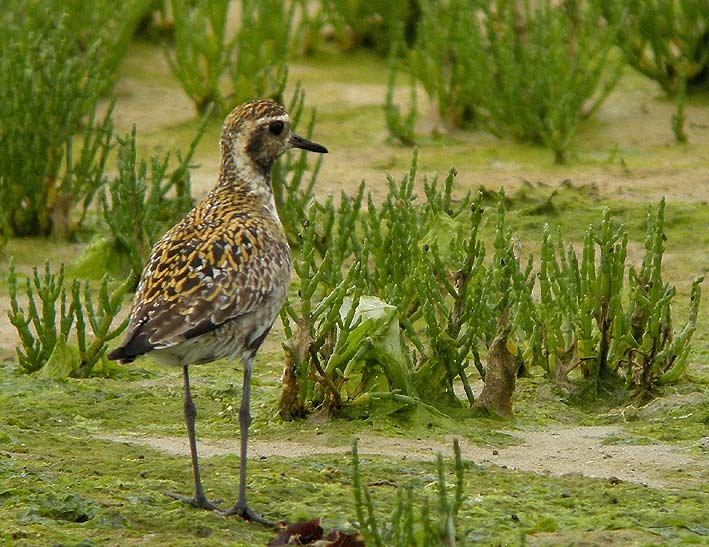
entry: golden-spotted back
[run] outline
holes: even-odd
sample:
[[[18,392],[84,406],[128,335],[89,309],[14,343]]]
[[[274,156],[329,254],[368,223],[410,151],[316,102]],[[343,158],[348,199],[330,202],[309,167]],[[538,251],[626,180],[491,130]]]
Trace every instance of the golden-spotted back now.
[[[285,235],[276,211],[270,179],[270,170],[278,156],[293,147],[324,153],[326,148],[292,133],[290,118],[284,108],[272,101],[260,100],[243,104],[232,111],[225,120],[220,141],[221,163],[217,186],[185,218],[166,233],[155,245],[139,283],[124,344],[110,354],[109,358],[129,362],[150,351],[159,361],[182,366],[207,362],[225,357],[252,358],[273,324],[285,300],[290,276],[290,254]]]

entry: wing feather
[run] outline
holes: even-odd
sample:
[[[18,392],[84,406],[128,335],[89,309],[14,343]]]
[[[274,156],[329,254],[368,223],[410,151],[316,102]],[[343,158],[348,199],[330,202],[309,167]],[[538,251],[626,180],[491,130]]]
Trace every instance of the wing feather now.
[[[282,302],[270,302],[285,294],[290,274],[290,252],[285,238],[278,237],[281,232],[268,229],[255,220],[205,227],[188,218],[169,231],[156,245],[140,280],[121,358],[131,358],[156,348],[166,348],[215,329],[227,322],[270,304],[279,308]]]

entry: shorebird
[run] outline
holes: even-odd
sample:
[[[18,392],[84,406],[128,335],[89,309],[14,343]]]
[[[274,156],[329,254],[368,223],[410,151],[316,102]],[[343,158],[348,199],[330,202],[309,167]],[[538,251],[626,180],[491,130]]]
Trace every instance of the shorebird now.
[[[326,148],[292,132],[290,117],[281,105],[268,100],[257,100],[241,104],[226,117],[220,139],[221,159],[218,182],[209,195],[156,243],[138,284],[124,343],[107,356],[126,364],[146,353],[161,363],[182,367],[184,388],[184,416],[187,428],[195,486],[194,497],[168,495],[197,507],[215,511],[222,511],[206,498],[201,482],[195,434],[196,409],[190,393],[189,366],[224,359],[240,359],[244,367],[242,395],[239,414],[240,440],[240,480],[238,500],[226,514],[270,525],[268,521],[250,509],[246,499],[246,474],[248,429],[251,419],[249,407],[250,382],[255,355],[271,328],[285,300],[290,279],[291,259],[285,233],[276,210],[270,178],[270,171],[276,159],[288,149],[297,148],[325,154]]]

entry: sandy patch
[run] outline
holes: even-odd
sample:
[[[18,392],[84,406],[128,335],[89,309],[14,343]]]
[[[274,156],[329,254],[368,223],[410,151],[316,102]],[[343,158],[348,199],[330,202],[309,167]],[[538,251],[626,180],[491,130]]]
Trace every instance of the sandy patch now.
[[[595,478],[611,478],[658,487],[687,486],[687,482],[698,480],[709,471],[709,462],[695,459],[680,448],[664,444],[642,445],[604,445],[602,440],[620,430],[614,426],[590,426],[588,427],[558,428],[545,431],[509,432],[523,440],[520,446],[495,449],[477,446],[462,439],[461,448],[464,459],[485,465],[493,465],[560,476],[571,474],[578,474]],[[448,459],[452,452],[452,435],[448,442],[363,435],[359,437],[360,454],[433,462],[440,451]],[[280,457],[285,458],[300,458],[312,455],[343,455],[350,451],[351,446],[324,446],[320,444],[288,441],[263,441],[255,439],[249,443],[250,456],[254,458]],[[187,438],[116,435],[97,435],[99,439],[146,446],[169,454],[189,456]],[[200,440],[198,446],[200,457],[206,458],[239,453],[238,438],[231,441]],[[683,479],[667,478],[667,471],[681,469],[687,471]]]

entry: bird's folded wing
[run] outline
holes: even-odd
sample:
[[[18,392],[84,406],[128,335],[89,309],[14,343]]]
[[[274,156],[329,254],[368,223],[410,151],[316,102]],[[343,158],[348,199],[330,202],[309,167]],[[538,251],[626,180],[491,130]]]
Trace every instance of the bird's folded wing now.
[[[290,269],[290,261],[287,244],[268,240],[266,245],[256,245],[246,237],[241,239],[241,245],[229,245],[218,239],[178,242],[165,237],[154,249],[139,286],[124,346],[127,353],[138,355],[156,348],[169,347],[214,329],[226,322],[254,311],[265,305],[275,290],[285,290]]]

